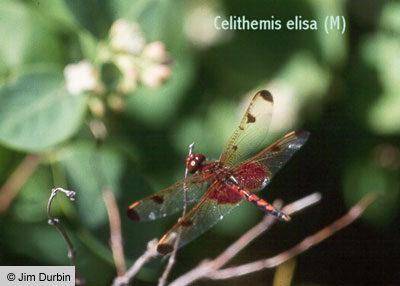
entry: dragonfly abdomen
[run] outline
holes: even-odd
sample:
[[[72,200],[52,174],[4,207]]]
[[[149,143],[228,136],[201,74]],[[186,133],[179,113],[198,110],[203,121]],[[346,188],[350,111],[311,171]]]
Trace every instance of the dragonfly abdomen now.
[[[271,204],[262,199],[256,195],[251,193],[247,190],[237,185],[231,185],[231,188],[235,191],[239,193],[242,197],[243,198],[250,202],[254,204],[259,208],[264,211],[275,216],[280,219],[285,221],[289,221],[290,217],[278,209],[276,208]]]

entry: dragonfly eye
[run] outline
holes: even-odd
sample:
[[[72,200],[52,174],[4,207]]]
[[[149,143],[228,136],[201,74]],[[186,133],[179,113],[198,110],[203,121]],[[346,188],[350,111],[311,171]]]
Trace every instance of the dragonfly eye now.
[[[196,154],[194,159],[200,163],[200,164],[205,160],[205,156],[202,154]]]
[[[197,160],[193,159],[194,160],[189,160],[188,167],[189,172],[193,174],[194,173],[198,170],[201,164]]]
[[[200,167],[202,163],[205,159],[205,156],[201,154],[195,154],[197,155],[190,154],[187,159],[187,163],[188,169],[191,173],[195,173]]]
[[[186,164],[189,166],[191,162],[191,161],[195,160],[195,155],[191,153],[187,158],[186,160]]]

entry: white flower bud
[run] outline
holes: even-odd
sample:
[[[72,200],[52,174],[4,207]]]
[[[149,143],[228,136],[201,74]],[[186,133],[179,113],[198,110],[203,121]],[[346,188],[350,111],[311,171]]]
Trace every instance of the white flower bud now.
[[[112,48],[118,51],[125,52],[133,54],[137,54],[142,51],[146,41],[138,24],[130,22],[120,19],[113,23],[110,30],[111,44]]]
[[[131,92],[135,90],[137,86],[138,74],[135,63],[135,60],[133,56],[129,55],[117,55],[114,62],[119,69],[122,75],[122,77],[118,85],[118,91],[124,94],[127,93]]]
[[[88,104],[89,108],[93,115],[100,118],[104,116],[105,112],[105,107],[103,101],[102,101],[97,97],[91,97],[88,102]]]
[[[120,112],[124,110],[125,106],[124,101],[122,97],[117,95],[111,95],[107,97],[107,103],[111,110],[115,111],[116,112]]]
[[[159,62],[163,62],[165,61],[167,57],[165,44],[163,42],[159,41],[155,41],[146,45],[143,50],[143,56],[153,61]]]
[[[98,73],[96,69],[89,62],[85,61],[80,62],[75,64],[71,64],[67,65],[64,69],[64,76],[66,81],[66,85],[68,92],[72,95],[77,95],[86,91],[94,91],[99,88],[100,85]]]
[[[152,88],[155,88],[160,86],[162,82],[169,78],[171,74],[171,70],[169,66],[165,65],[157,64],[153,64],[155,65],[151,65],[144,70],[141,74],[141,82],[145,85]]]

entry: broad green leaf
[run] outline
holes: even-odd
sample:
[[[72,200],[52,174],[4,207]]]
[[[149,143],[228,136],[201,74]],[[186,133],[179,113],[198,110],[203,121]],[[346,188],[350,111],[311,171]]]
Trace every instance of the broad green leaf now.
[[[86,107],[86,96],[72,96],[68,94],[64,86],[62,73],[39,72],[37,73],[31,73],[20,76],[14,83],[9,83],[0,90],[0,143],[14,149],[25,151],[42,151],[64,141],[73,135],[82,122]]]
[[[68,147],[62,150],[63,163],[72,184],[71,188],[77,193],[76,203],[79,212],[79,216],[84,224],[92,229],[107,223],[107,214],[102,194],[105,188],[111,188],[117,197],[119,193],[120,181],[124,168],[124,163],[121,154],[112,149],[105,147],[97,149],[95,144],[81,142]]]
[[[368,123],[370,127],[374,133],[383,135],[390,134],[400,134],[400,98],[398,92],[391,93],[387,92],[378,97],[375,103],[371,107],[368,113]]]
[[[67,6],[81,26],[89,31],[94,35],[99,38],[105,38],[114,19],[112,11],[111,6],[112,1],[106,0],[88,0],[84,1],[78,0],[64,0]]]
[[[6,68],[15,70],[18,66],[34,63],[43,62],[50,63],[57,63],[63,60],[62,54],[63,50],[62,46],[56,34],[51,25],[41,19],[34,13],[19,1],[3,1],[0,5],[0,33],[3,39],[0,45],[0,75],[7,72]]]
[[[40,165],[38,168],[23,187],[14,201],[11,206],[10,213],[21,222],[29,223],[44,222],[47,218],[47,212],[46,214],[47,203],[50,196],[53,185],[51,174],[49,168]],[[59,212],[57,210],[59,205],[57,204],[52,206],[52,214],[55,215]],[[57,195],[57,201],[61,200],[62,195]]]

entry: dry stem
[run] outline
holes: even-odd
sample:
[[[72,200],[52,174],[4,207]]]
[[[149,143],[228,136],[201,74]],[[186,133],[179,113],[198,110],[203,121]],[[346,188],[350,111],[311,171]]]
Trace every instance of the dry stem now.
[[[305,251],[324,240],[343,228],[347,226],[359,217],[364,211],[377,197],[374,193],[367,195],[351,208],[348,213],[333,223],[313,235],[308,237],[298,244],[290,249],[283,252],[273,257],[234,267],[227,268],[222,270],[217,270],[227,262],[260,233],[260,228],[268,229],[273,223],[275,219],[270,220],[271,215],[267,215],[265,219],[245,234],[222,254],[213,261],[203,261],[199,266],[180,277],[171,283],[170,286],[176,286],[187,285],[201,278],[218,279],[225,279],[244,275],[267,268],[273,268],[289,260]],[[305,201],[303,199],[286,206],[283,211],[288,214],[292,214],[302,209]],[[305,198],[307,202],[304,207],[314,203],[319,200],[318,193]],[[311,196],[317,196],[314,198]]]
[[[78,272],[76,268],[76,261],[75,250],[73,245],[69,237],[66,232],[62,227],[60,223],[58,218],[56,218],[52,217],[51,212],[51,207],[53,200],[57,193],[59,191],[65,194],[72,201],[76,200],[75,199],[76,193],[73,191],[66,190],[62,188],[53,188],[48,203],[47,210],[48,218],[49,216],[48,224],[57,228],[67,245],[68,249],[68,257],[72,266],[75,266],[75,270],[76,274],[75,283],[77,285],[84,285],[84,280],[81,278],[79,278]]]
[[[118,276],[123,276],[126,272],[126,267],[123,249],[122,241],[121,228],[121,224],[118,206],[116,202],[115,197],[111,189],[107,188],[102,193],[105,203],[109,219],[110,231],[110,237],[112,253]]]
[[[124,276],[120,276],[115,278],[113,282],[112,286],[122,286],[129,285],[133,278],[139,271],[143,266],[146,263],[151,259],[155,257],[160,256],[159,255],[156,249],[158,241],[158,239],[154,239],[150,241],[149,241],[147,245],[147,249],[145,253],[137,259],[134,263],[128,270]]]

